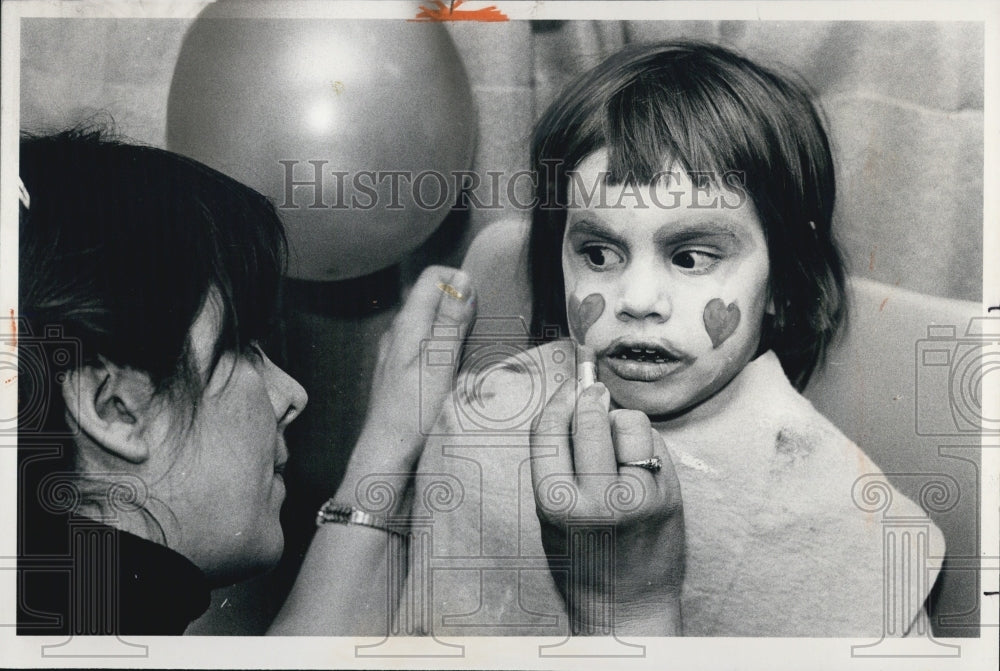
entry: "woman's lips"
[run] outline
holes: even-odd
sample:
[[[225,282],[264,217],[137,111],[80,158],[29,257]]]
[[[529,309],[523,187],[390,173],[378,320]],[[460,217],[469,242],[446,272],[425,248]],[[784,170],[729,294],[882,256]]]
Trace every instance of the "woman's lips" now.
[[[283,436],[279,434],[276,440],[274,452],[275,456],[274,470],[276,474],[283,475],[289,458],[288,451],[285,445]]]

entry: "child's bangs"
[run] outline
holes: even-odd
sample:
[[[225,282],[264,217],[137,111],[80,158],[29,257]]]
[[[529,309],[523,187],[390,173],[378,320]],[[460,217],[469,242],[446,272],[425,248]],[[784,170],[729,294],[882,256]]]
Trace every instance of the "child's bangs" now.
[[[613,184],[648,184],[665,172],[682,170],[698,185],[721,186],[725,174],[750,169],[758,162],[754,157],[767,155],[766,147],[757,146],[765,140],[757,136],[761,124],[746,103],[736,96],[730,82],[698,72],[698,64],[672,63],[670,67],[661,68],[653,74],[641,73],[608,100],[604,124],[605,146],[608,152],[608,181]]]

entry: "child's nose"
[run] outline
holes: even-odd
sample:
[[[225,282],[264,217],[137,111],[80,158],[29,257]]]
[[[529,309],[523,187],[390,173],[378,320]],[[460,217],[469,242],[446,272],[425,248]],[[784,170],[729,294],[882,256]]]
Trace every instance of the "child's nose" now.
[[[615,315],[620,321],[643,320],[651,320],[660,324],[670,318],[672,308],[663,276],[654,263],[634,263],[621,277],[621,289]]]

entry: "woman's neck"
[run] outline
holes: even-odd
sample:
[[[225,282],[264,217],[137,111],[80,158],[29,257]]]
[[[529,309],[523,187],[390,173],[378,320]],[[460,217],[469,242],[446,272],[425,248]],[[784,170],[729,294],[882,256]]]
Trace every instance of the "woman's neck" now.
[[[152,515],[143,508],[132,510],[123,510],[117,507],[112,510],[108,509],[111,504],[106,501],[84,500],[76,507],[75,514],[128,533],[148,541],[167,546],[165,531]]]

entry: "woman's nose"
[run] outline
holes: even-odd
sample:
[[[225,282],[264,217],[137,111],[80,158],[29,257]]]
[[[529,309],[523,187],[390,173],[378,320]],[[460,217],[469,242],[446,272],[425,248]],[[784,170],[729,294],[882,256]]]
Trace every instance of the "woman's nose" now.
[[[665,322],[671,316],[672,306],[668,293],[667,278],[655,262],[635,260],[620,278],[621,289],[615,315],[620,321],[651,320],[657,323]]]
[[[268,359],[267,364],[267,380],[268,392],[278,420],[279,429],[283,429],[299,415],[308,403],[308,395],[304,388],[292,377],[281,368]]]

